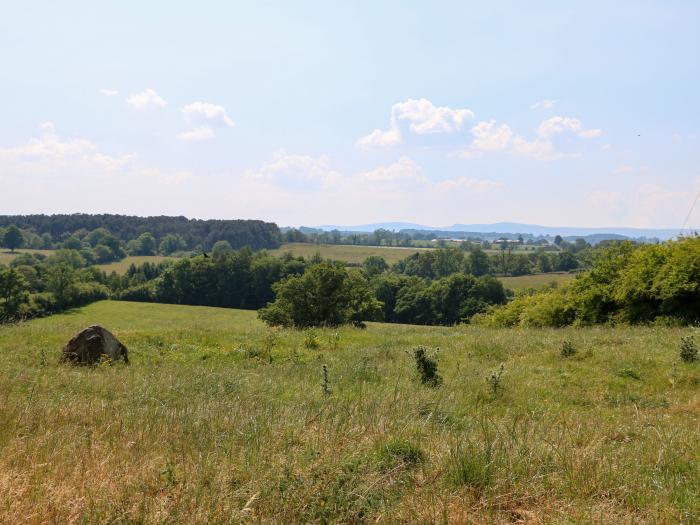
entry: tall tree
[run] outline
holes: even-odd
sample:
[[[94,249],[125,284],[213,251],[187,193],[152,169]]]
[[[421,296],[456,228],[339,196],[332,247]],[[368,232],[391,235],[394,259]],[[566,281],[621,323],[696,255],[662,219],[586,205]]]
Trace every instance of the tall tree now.
[[[24,244],[24,237],[21,231],[16,225],[12,224],[8,228],[5,233],[3,241],[4,245],[9,248],[13,252]]]

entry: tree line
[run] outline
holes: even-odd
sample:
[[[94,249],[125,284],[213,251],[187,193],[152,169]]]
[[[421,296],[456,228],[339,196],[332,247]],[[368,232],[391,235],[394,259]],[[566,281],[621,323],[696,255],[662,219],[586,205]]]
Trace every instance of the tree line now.
[[[124,244],[139,238],[143,234],[148,233],[159,243],[168,236],[176,236],[183,241],[183,250],[198,250],[209,251],[217,241],[227,241],[235,250],[247,246],[255,250],[266,248],[270,249],[278,247],[281,241],[280,231],[276,224],[257,220],[204,220],[165,216],[143,217],[109,214],[84,214],[42,215],[0,215],[0,238],[4,237],[4,230],[13,225],[24,232],[27,247],[48,249],[55,247],[72,236],[78,237],[85,233],[100,229],[106,230]]]
[[[516,297],[506,305],[494,308],[478,318],[479,323],[492,326],[560,326],[611,323],[681,325],[697,323],[700,319],[700,237],[694,236],[652,245],[639,245],[628,241],[612,243],[593,252],[589,269],[581,273],[566,287],[524,293]]]

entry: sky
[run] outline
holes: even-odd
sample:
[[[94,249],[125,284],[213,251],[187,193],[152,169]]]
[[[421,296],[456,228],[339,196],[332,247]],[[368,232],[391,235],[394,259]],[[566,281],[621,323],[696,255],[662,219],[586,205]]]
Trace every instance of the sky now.
[[[508,221],[557,226],[675,228],[700,228],[700,208],[689,213],[700,188],[700,2],[692,1],[408,1],[122,1],[118,2],[2,0],[0,39],[0,214],[84,212],[262,219],[289,226],[407,221],[433,226]]]

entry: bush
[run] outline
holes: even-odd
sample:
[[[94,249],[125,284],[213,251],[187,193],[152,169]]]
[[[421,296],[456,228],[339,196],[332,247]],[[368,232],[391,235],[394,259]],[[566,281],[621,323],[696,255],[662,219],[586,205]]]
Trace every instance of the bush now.
[[[698,349],[693,337],[692,336],[681,337],[680,351],[679,353],[682,360],[688,363],[694,362],[698,360]]]
[[[560,355],[565,358],[571,357],[575,355],[576,354],[576,350],[572,342],[568,340],[565,340],[562,344]]]
[[[413,350],[413,355],[418,373],[422,384],[434,388],[440,386],[442,382],[442,378],[437,371],[438,367],[437,360],[428,354],[428,348],[420,346]]]
[[[116,297],[119,300],[141,302],[154,302],[156,299],[155,288],[154,283],[150,282],[128,288],[118,293]]]

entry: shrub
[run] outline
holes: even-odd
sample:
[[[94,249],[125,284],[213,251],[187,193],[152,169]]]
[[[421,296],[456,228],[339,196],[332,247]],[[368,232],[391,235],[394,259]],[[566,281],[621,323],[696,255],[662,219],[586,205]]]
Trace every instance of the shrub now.
[[[694,362],[698,360],[698,349],[693,337],[692,336],[681,337],[680,351],[679,353],[682,360],[687,363]]]
[[[418,373],[422,384],[434,388],[439,386],[442,382],[442,377],[437,373],[438,366],[437,361],[434,356],[430,356],[426,347],[420,346],[413,350],[413,355]]]
[[[572,342],[568,340],[565,340],[562,344],[560,355],[565,358],[571,357],[575,355],[576,354],[576,350]]]
[[[317,334],[314,330],[308,330],[305,335],[304,344],[305,348],[310,349],[319,349],[320,343]]]
[[[128,288],[118,293],[117,299],[125,301],[146,302],[154,302],[156,299],[155,288],[154,283],[146,283]]]
[[[486,377],[486,381],[490,388],[494,396],[498,394],[502,388],[501,381],[502,383],[502,377],[505,371],[505,365],[502,363],[497,371],[492,372],[489,376]]]

